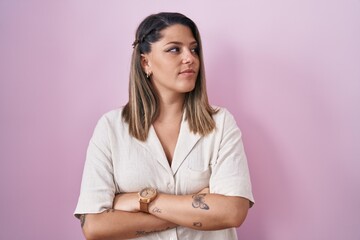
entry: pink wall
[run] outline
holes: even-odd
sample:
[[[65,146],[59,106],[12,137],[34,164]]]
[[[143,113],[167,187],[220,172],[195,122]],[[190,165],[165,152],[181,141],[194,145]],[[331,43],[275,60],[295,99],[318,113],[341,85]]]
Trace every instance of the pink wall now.
[[[127,81],[133,34],[139,21],[148,14],[163,11],[177,11],[185,13],[198,24],[203,38],[210,99],[213,104],[225,106],[234,114],[243,132],[252,176],[256,206],[250,211],[247,221],[239,230],[239,239],[260,240],[317,240],[360,239],[360,176],[358,172],[360,168],[360,2],[355,0],[269,1],[262,0],[244,1],[138,1],[38,1],[2,0],[0,4],[0,169],[0,239],[82,239],[79,223],[72,216],[77,199],[87,143],[97,120],[102,113],[124,104],[127,98]]]

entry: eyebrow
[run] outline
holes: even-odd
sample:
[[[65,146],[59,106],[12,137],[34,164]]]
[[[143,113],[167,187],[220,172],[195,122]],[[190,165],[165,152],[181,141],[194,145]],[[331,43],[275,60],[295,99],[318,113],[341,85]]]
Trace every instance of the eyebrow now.
[[[172,41],[167,43],[163,46],[166,46],[172,44],[183,45],[183,43],[182,42]],[[198,44],[196,40],[195,40],[191,42],[190,45],[197,44]]]

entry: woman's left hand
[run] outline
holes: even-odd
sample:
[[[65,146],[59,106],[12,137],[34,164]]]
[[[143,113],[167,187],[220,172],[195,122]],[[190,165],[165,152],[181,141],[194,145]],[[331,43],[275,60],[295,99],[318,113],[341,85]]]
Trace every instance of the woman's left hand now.
[[[122,194],[117,194],[114,199],[113,206],[114,209],[117,210],[125,211],[130,212],[139,212],[139,198],[137,193],[120,193]]]

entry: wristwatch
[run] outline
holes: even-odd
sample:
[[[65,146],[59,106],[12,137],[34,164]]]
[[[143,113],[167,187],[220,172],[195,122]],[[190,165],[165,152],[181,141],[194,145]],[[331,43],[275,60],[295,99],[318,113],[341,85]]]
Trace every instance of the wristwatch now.
[[[151,187],[148,187],[143,189],[137,194],[139,195],[140,211],[143,212],[149,213],[149,203],[150,203],[155,199],[157,195],[157,191],[156,189]]]

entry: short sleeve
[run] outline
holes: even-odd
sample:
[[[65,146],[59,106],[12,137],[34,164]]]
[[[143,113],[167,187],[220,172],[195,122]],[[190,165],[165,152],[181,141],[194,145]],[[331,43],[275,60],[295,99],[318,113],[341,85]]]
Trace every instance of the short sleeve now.
[[[210,179],[210,192],[231,196],[241,196],[251,201],[250,206],[252,206],[254,202],[247,160],[244,149],[241,132],[236,123],[232,115],[226,110],[224,110],[224,117],[217,124],[217,128],[219,128],[221,133],[221,138],[217,157],[215,163],[212,164],[212,173]]]
[[[74,215],[78,218],[80,214],[93,213],[100,213],[112,207],[115,194],[115,187],[110,143],[109,134],[109,128],[107,120],[104,115],[98,122],[96,126],[92,137],[90,140],[87,151],[85,164],[82,178],[80,194]]]

